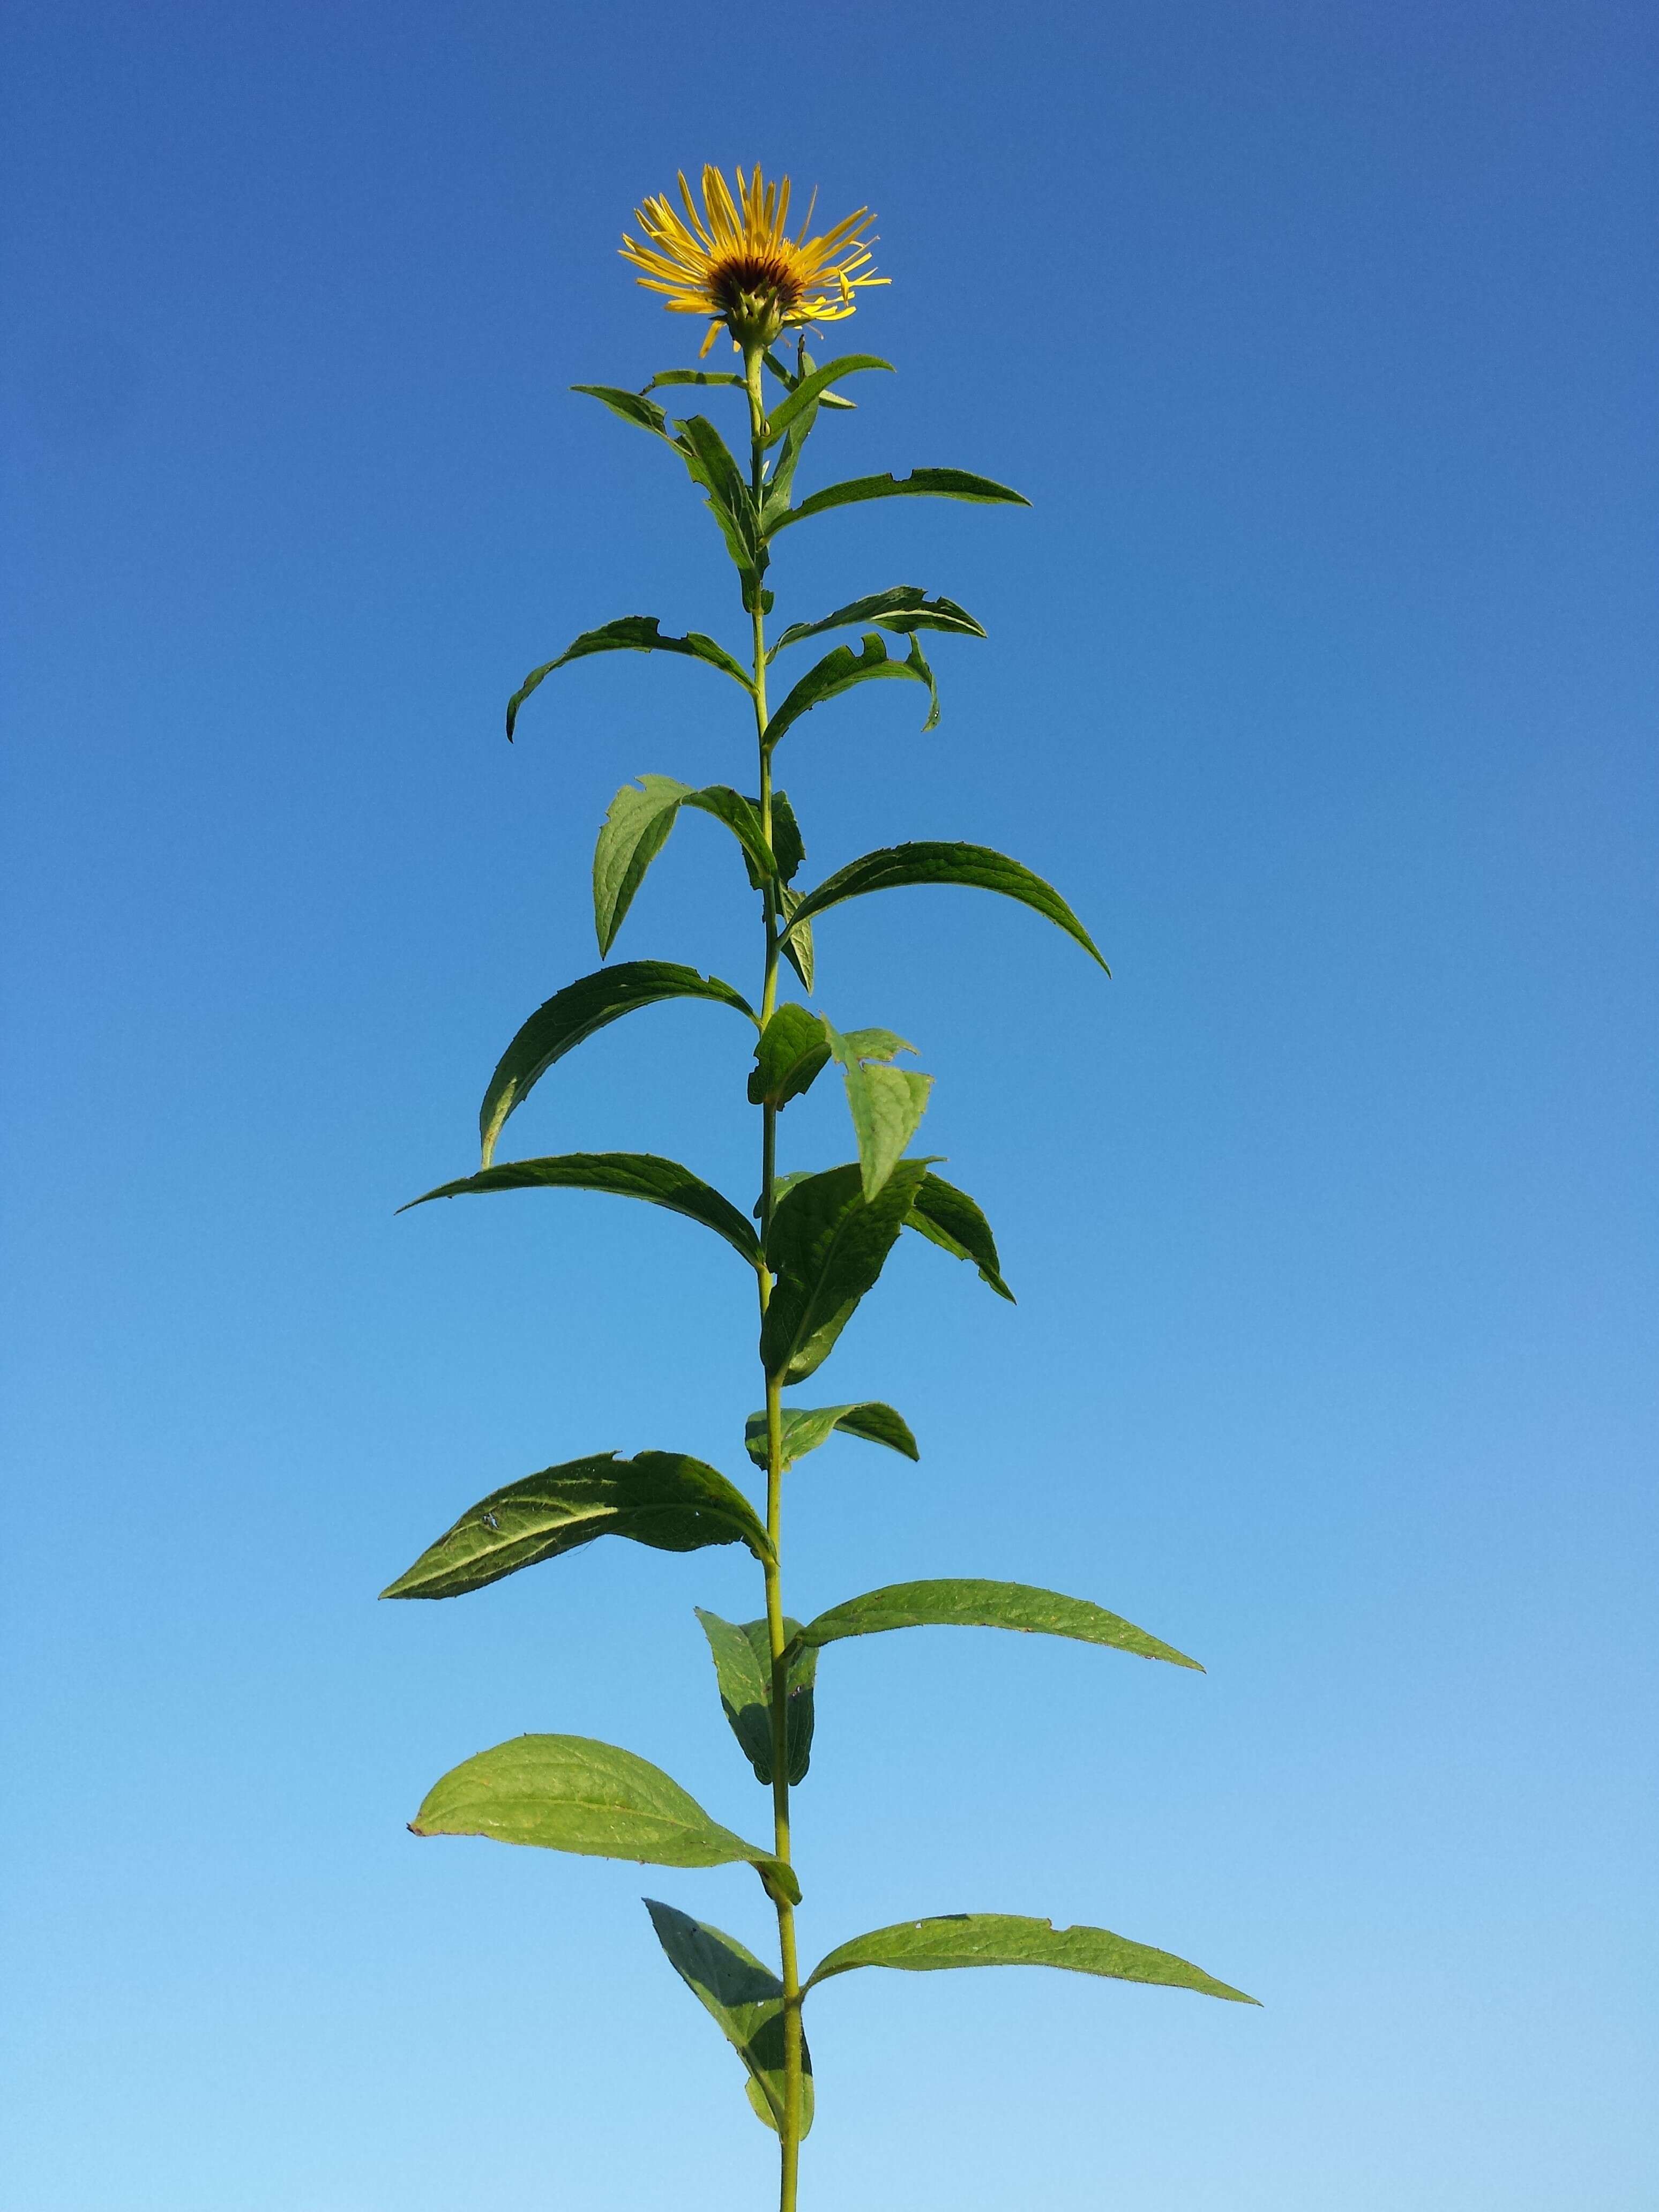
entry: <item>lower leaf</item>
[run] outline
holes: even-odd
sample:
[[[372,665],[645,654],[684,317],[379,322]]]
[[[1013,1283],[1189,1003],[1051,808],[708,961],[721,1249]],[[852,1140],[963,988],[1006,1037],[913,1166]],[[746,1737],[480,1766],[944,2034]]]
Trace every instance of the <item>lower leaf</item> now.
[[[647,1898],[645,1903],[661,1946],[678,1973],[720,2027],[747,2070],[749,2102],[765,2124],[778,2133],[785,2108],[784,1990],[777,1977],[733,1937],[667,1905]],[[800,2131],[803,2137],[811,2129],[814,2103],[811,2058],[803,2037]]]
[[[1154,1985],[1186,1989],[1220,1999],[1249,2004],[1259,2002],[1175,1955],[1087,1925],[1055,1929],[1048,1920],[1002,1914],[962,1913],[907,1922],[877,1930],[836,1948],[823,1960],[805,1984],[805,1989],[856,1967],[876,1966],[907,1971],[929,1971],[994,1966],[1041,1966]]]

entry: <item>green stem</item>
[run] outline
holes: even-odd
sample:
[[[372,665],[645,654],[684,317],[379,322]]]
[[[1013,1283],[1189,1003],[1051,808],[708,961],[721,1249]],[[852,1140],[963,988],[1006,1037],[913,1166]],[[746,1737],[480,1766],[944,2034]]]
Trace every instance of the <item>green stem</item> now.
[[[774,1559],[763,1570],[770,1662],[775,1855],[787,1865],[792,1863],[787,1746],[787,1674],[781,1568],[782,1471],[781,1377],[769,1372],[764,1378],[767,1439],[767,1527]],[[785,2062],[784,2109],[779,2130],[781,2167],[780,2212],[796,2212],[804,2073],[799,1978],[793,1906],[775,1893],[784,2000]],[[754,681],[762,833],[769,846],[772,838],[772,771],[766,733],[768,718],[763,611],[757,588],[752,609]],[[762,349],[750,346],[744,350],[744,380],[750,404],[751,444],[750,493],[759,505],[764,466]],[[765,963],[760,1018],[764,1024],[775,1009],[780,951],[780,915],[776,885],[769,881],[764,890]],[[763,1152],[759,1216],[763,1242],[770,1230],[774,1205],[776,1109],[769,1103],[763,1108]],[[763,1270],[759,1294],[763,1319],[769,1299],[771,1278]]]

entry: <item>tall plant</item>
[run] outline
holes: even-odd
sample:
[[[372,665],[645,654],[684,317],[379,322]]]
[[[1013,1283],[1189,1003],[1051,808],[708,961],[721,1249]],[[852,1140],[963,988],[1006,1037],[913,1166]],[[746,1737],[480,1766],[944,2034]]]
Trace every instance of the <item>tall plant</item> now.
[[[993,505],[1027,504],[1006,486],[954,468],[856,477],[796,497],[796,472],[820,414],[850,404],[833,387],[889,363],[854,353],[815,366],[804,348],[806,327],[850,317],[873,274],[864,210],[817,238],[786,231],[790,186],[704,169],[701,204],[681,177],[682,216],[665,198],[647,201],[623,252],[673,311],[709,319],[702,356],[724,328],[741,360],[741,373],[669,369],[641,391],[577,386],[677,457],[703,497],[736,570],[750,634],[746,660],[705,635],[663,635],[658,617],[627,616],[584,634],[526,678],[507,709],[508,738],[526,700],[555,670],[590,654],[623,650],[678,653],[716,670],[744,692],[754,726],[757,793],[647,775],[617,793],[597,842],[592,882],[599,954],[607,957],[647,870],[685,806],[716,817],[734,835],[759,909],[757,1003],[721,980],[665,960],[622,961],[564,987],[530,1017],[501,1055],[481,1105],[482,1170],[416,1200],[528,1189],[581,1188],[643,1199],[696,1220],[735,1252],[756,1279],[763,1404],[744,1423],[744,1446],[765,1484],[763,1515],[724,1474],[683,1452],[599,1453],[549,1468],[475,1504],[383,1595],[399,1599],[455,1597],[609,1534],[672,1552],[741,1543],[760,1568],[764,1611],[742,1625],[700,1610],[725,1717],[773,1807],[770,1844],[756,1844],[720,1825],[664,1772],[623,1748],[564,1734],[524,1735],[469,1759],[432,1787],[411,1826],[416,1835],[465,1835],[687,1869],[750,1863],[776,1911],[776,1970],[726,1933],[663,1903],[646,1900],[661,1947],[743,2061],[750,2105],[779,2138],[781,2212],[795,2207],[799,2146],[813,2119],[812,2076],[802,2011],[813,1988],[853,1969],[1042,1965],[1253,2002],[1186,1960],[1102,1929],[1001,1913],[954,1913],[902,1923],[842,1942],[803,1977],[798,1955],[792,1794],[809,1771],[818,1653],[841,1639],[921,1625],[975,1626],[1063,1636],[1189,1668],[1197,1662],[1095,1603],[1002,1580],[951,1578],[896,1584],[847,1600],[802,1624],[784,1606],[783,1499],[787,1471],[837,1431],[918,1457],[907,1422],[883,1402],[803,1406],[783,1395],[817,1373],[906,1228],[974,1267],[994,1293],[1009,1299],[993,1234],[978,1205],[909,1151],[927,1104],[931,1078],[895,1064],[914,1048],[885,1028],[843,1029],[779,989],[785,965],[814,994],[814,923],[845,901],[897,886],[946,884],[989,890],[1034,908],[1100,962],[1089,933],[1055,890],[1015,860],[981,845],[927,840],[866,853],[804,890],[801,827],[774,773],[779,744],[801,717],[864,682],[899,678],[924,686],[932,728],[939,701],[921,633],[983,637],[981,624],[952,600],[894,586],[767,638],[775,597],[765,580],[780,533],[834,509],[882,498],[935,496]],[[732,1009],[757,1032],[746,1097],[759,1117],[759,1189],[751,1215],[674,1160],[626,1152],[494,1161],[504,1124],[540,1079],[582,1040],[635,1009],[677,997]],[[834,1063],[846,1088],[857,1159],[815,1171],[777,1172],[778,1116]],[[671,419],[653,392],[690,386],[731,389],[747,403],[747,469],[706,416]],[[779,655],[842,629],[861,632],[860,646],[833,645],[786,690],[771,678]]]

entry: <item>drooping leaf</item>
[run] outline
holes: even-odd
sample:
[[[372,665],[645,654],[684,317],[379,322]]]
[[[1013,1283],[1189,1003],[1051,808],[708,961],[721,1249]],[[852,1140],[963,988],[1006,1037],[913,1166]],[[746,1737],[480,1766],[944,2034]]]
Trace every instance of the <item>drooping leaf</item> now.
[[[776,1273],[763,1326],[760,1352],[767,1370],[790,1383],[805,1379],[822,1364],[862,1297],[878,1279],[928,1164],[921,1160],[900,1162],[872,1202],[863,1199],[861,1171],[855,1164],[810,1176],[790,1188],[775,1208],[767,1244],[767,1262]]]
[[[842,1068],[850,1113],[859,1151],[863,1194],[866,1202],[875,1200],[894,1170],[922,1120],[933,1084],[932,1077],[884,1064],[866,1065],[866,1059],[879,1063],[890,1060],[894,1050],[915,1049],[883,1030],[842,1037],[825,1020],[823,1024],[831,1054]],[[866,1037],[873,1040],[873,1049],[860,1049]]]
[[[1052,887],[1020,864],[988,848],[957,842],[915,842],[872,852],[846,865],[804,897],[791,922],[793,928],[851,897],[892,888],[941,884],[981,888],[1012,898],[1054,921],[1104,968],[1106,964],[1086,930],[1061,896]]]
[[[763,836],[757,808],[731,787],[715,785],[696,790],[668,777],[647,774],[620,789],[608,811],[595,850],[593,877],[596,930],[602,954],[608,953],[648,867],[665,842],[682,805],[721,821],[738,839],[750,878],[757,886],[776,873],[777,862]]]
[[[667,428],[667,418],[662,408],[641,393],[618,388],[575,384],[569,388],[574,392],[593,397],[622,418],[657,434],[672,443]]]
[[[876,1401],[814,1409],[788,1407],[781,1408],[781,1464],[787,1468],[825,1442],[836,1431],[886,1446],[913,1461],[919,1461],[919,1449],[907,1424],[894,1408]],[[762,1471],[768,1468],[769,1447],[766,1414],[763,1410],[748,1416],[744,1439],[748,1455]]]
[[[1016,1300],[1000,1274],[999,1254],[988,1220],[974,1200],[931,1171],[921,1183],[904,1224],[959,1260],[973,1261],[982,1281],[1011,1304]]]
[[[768,663],[787,647],[834,629],[871,623],[903,636],[923,629],[981,638],[987,635],[981,625],[963,609],[948,599],[928,599],[921,587],[902,586],[860,599],[817,622],[793,623],[785,629],[768,653]]]
[[[474,1506],[380,1595],[386,1599],[443,1599],[478,1589],[519,1570],[557,1557],[605,1535],[621,1536],[662,1551],[681,1552],[742,1541],[763,1564],[772,1557],[765,1530],[746,1498],[716,1470],[685,1455],[651,1450],[625,1461],[609,1452],[556,1466],[495,1492]]]
[[[507,1048],[487,1088],[479,1116],[483,1167],[489,1168],[502,1126],[546,1071],[580,1042],[633,1009],[677,998],[696,998],[726,1005],[757,1020],[747,1001],[728,984],[687,967],[665,962],[635,961],[602,969],[564,988],[530,1016]]]
[[[688,1868],[749,1863],[794,1903],[799,1900],[799,1884],[791,1870],[769,1852],[720,1826],[668,1776],[637,1755],[594,1740],[564,1735],[524,1735],[469,1759],[441,1778],[427,1795],[410,1829],[416,1835],[472,1835],[572,1853]]]
[[[891,1585],[850,1600],[819,1615],[802,1631],[802,1648],[818,1647],[848,1638],[922,1626],[979,1626],[1052,1635],[1105,1646],[1201,1672],[1199,1663],[1126,1620],[1091,1602],[1024,1584],[974,1578],[945,1578]]]
[[[747,1080],[750,1103],[781,1109],[792,1098],[805,1092],[828,1062],[831,1050],[823,1018],[797,1002],[786,1000],[776,1006],[756,1046],[756,1066]]]
[[[781,882],[790,884],[804,861],[806,854],[797,818],[787,793],[780,789],[772,793],[772,847]]]
[[[675,443],[694,481],[702,488],[731,556],[746,585],[757,592],[768,562],[767,549],[761,536],[753,496],[718,429],[708,418],[698,416],[674,422]]]
[[[813,494],[772,525],[773,532],[799,520],[839,507],[878,499],[902,496],[937,496],[981,503],[1031,504],[1023,495],[989,479],[959,470],[921,468],[900,479],[887,474],[848,480]]]
[[[931,728],[937,720],[937,694],[931,672],[914,636],[906,659],[892,659],[880,635],[874,631],[865,636],[859,652],[846,645],[835,647],[808,671],[791,690],[768,722],[764,741],[769,750],[794,722],[815,707],[866,681],[895,678],[921,682],[928,688],[932,706],[924,729]]]
[[[782,914],[791,926],[781,939],[781,949],[805,989],[811,994],[814,988],[815,967],[815,946],[810,920],[793,927],[793,918],[802,902],[800,895],[786,886],[780,894]]]
[[[647,775],[618,790],[606,814],[596,847],[593,865],[593,895],[596,933],[602,957],[609,952],[645,873],[667,839],[690,787],[665,776]]]
[[[659,617],[627,616],[579,635],[562,654],[531,672],[508,704],[506,720],[507,737],[512,740],[520,708],[551,672],[583,657],[614,651],[665,652],[697,659],[730,676],[752,695],[753,682],[737,660],[714,640],[701,633],[690,633],[682,637],[661,636]]]
[[[658,1156],[628,1152],[568,1154],[499,1164],[476,1175],[447,1183],[423,1194],[400,1211],[438,1199],[541,1188],[589,1190],[641,1199],[679,1213],[714,1231],[754,1267],[762,1264],[758,1241],[749,1222],[727,1200],[680,1164]]]
[[[1184,1960],[1096,1928],[1080,1925],[1055,1930],[1049,1920],[1005,1914],[962,1913],[907,1922],[877,1930],[836,1948],[822,1960],[805,1985],[809,1989],[838,1974],[865,1966],[918,1971],[1000,1966],[1039,1966],[1068,1970],[1126,1981],[1189,1990],[1217,1998],[1250,2004],[1258,2002]]]
[[[696,1609],[714,1661],[723,1708],[732,1731],[761,1784],[769,1786],[773,1779],[770,1650],[768,1624],[763,1618],[738,1627],[702,1608]],[[790,1654],[786,1721],[789,1782],[792,1787],[802,1781],[808,1771],[814,1724],[813,1694],[816,1674],[817,1650],[802,1646]],[[801,1624],[785,1619],[786,1638],[798,1638]]]
[[[763,442],[769,447],[777,441],[803,412],[820,401],[830,386],[853,374],[872,369],[892,370],[892,364],[872,356],[851,355],[834,359],[799,379],[786,398],[767,417]]]
[[[644,1900],[660,1943],[676,1971],[716,2021],[747,2069],[750,2105],[766,2124],[778,2133],[786,2111],[784,1988],[776,1977],[734,1938],[666,1905],[648,1899]],[[803,2036],[800,2127],[802,2137],[810,2130],[813,2111],[813,2087],[810,2056]]]

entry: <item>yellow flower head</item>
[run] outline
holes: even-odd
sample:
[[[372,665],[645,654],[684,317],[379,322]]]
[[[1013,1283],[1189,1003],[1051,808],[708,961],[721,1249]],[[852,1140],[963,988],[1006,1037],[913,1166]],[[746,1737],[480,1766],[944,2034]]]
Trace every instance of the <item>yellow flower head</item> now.
[[[747,178],[738,172],[735,200],[720,170],[705,165],[700,210],[683,173],[678,178],[684,218],[665,197],[649,198],[635,214],[646,243],[625,236],[621,253],[642,272],[637,282],[665,295],[666,311],[712,318],[702,351],[706,355],[722,324],[741,346],[769,345],[783,329],[845,319],[856,310],[856,289],[890,281],[873,275],[866,238],[870,210],[862,208],[820,237],[808,238],[811,206],[797,237],[786,234],[790,182],[764,183],[758,165]]]

